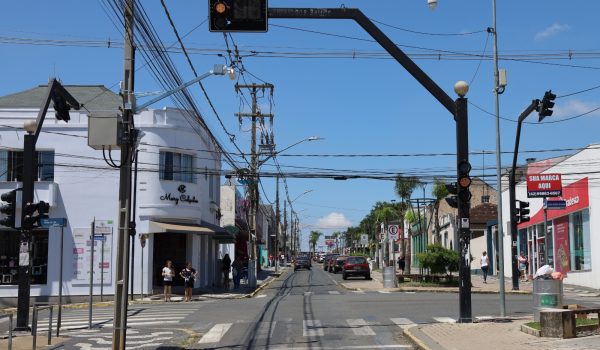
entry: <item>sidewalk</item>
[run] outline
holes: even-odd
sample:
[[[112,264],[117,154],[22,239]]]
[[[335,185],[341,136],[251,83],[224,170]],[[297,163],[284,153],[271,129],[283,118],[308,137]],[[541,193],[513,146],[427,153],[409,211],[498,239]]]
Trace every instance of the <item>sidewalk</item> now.
[[[415,326],[404,330],[405,334],[414,342],[419,349],[426,350],[462,350],[469,349],[520,350],[554,350],[559,349],[563,350],[572,349],[583,350],[590,349],[600,349],[600,335],[591,336],[569,339],[545,338],[538,337],[521,332],[520,325],[532,321],[528,320],[499,320],[487,322],[458,324],[440,323]]]

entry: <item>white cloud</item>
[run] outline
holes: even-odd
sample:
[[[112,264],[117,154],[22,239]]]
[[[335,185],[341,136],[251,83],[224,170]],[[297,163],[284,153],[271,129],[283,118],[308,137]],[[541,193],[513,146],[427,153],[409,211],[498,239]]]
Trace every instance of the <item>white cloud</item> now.
[[[558,100],[553,108],[554,112],[552,117],[559,117],[557,118],[566,117],[571,117],[579,115],[585,113],[589,112],[599,107],[597,103],[592,103],[575,99],[566,101]],[[600,109],[588,114],[588,116],[600,116]]]
[[[558,34],[565,31],[569,30],[571,28],[567,25],[562,25],[558,23],[554,23],[554,24],[549,27],[548,27],[542,31],[535,34],[535,40],[543,40]]]
[[[333,212],[323,217],[318,219],[316,225],[320,229],[344,229],[352,225],[349,219],[346,218],[344,214]]]

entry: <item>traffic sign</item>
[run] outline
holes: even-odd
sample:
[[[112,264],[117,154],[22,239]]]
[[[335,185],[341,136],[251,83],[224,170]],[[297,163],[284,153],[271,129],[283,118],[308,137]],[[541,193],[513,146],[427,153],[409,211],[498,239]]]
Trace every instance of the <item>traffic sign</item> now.
[[[400,229],[399,225],[388,225],[388,228],[389,238],[393,240],[397,240]]]
[[[97,235],[99,234],[94,234],[94,240],[99,241],[104,241],[105,239],[105,235],[103,234]]]
[[[368,243],[368,235],[366,234],[361,234],[360,244],[366,246]]]
[[[40,223],[42,228],[57,227],[65,227],[66,225],[66,218],[41,218]]]
[[[556,209],[558,210],[567,208],[566,207],[566,200],[545,200],[544,203],[544,208],[550,210]]]
[[[552,174],[539,174],[527,175],[527,197],[530,198],[550,197],[561,196],[562,194],[562,185],[561,174],[557,173]]]
[[[112,234],[113,230],[113,221],[111,220],[95,220],[94,223],[94,233],[97,234],[103,234],[108,235]]]

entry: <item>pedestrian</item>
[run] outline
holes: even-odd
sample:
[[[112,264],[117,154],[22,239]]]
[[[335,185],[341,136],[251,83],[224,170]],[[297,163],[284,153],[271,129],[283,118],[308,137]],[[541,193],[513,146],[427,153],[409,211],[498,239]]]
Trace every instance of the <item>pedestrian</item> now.
[[[229,289],[229,284],[230,280],[229,279],[229,275],[231,267],[231,260],[228,254],[225,254],[222,260],[222,265],[223,283],[224,289],[227,290]]]
[[[173,278],[175,275],[175,271],[172,266],[172,261],[170,260],[166,260],[165,265],[162,270],[163,281],[164,289],[164,300],[165,302],[169,302],[171,298],[171,291],[173,282]]]
[[[195,269],[192,266],[191,262],[187,262],[186,267],[180,272],[180,276],[184,279],[184,283],[185,293],[184,302],[189,302],[192,298],[192,291],[197,274]]]
[[[269,254],[269,265],[270,267],[274,266],[273,255],[274,254]]]
[[[518,259],[520,275],[520,280],[524,281],[528,281],[527,275],[528,263],[528,259],[525,255],[524,252],[521,252],[519,257]]]
[[[234,285],[234,289],[238,289],[240,286],[240,281],[242,276],[243,268],[243,264],[239,257],[236,256],[232,264],[232,272]]]
[[[483,273],[483,283],[486,284],[487,284],[487,279],[489,263],[489,258],[487,255],[486,251],[483,251],[482,255],[480,259],[480,263],[481,269]]]
[[[404,274],[405,266],[405,258],[403,256],[399,256],[398,259],[398,267],[402,272],[402,274]]]
[[[369,272],[372,273],[373,265],[373,263],[370,257],[367,257],[367,262],[369,266]]]

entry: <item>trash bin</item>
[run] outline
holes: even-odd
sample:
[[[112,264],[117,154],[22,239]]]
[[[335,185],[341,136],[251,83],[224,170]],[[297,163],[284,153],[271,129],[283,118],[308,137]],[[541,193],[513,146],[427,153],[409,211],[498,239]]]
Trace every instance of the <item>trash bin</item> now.
[[[563,302],[563,284],[562,280],[554,280],[534,279],[533,284],[534,317],[534,321],[540,321],[540,312],[544,309],[562,308]]]
[[[384,267],[383,270],[383,287],[386,288],[392,288],[396,287],[395,283],[394,268],[392,267]]]

